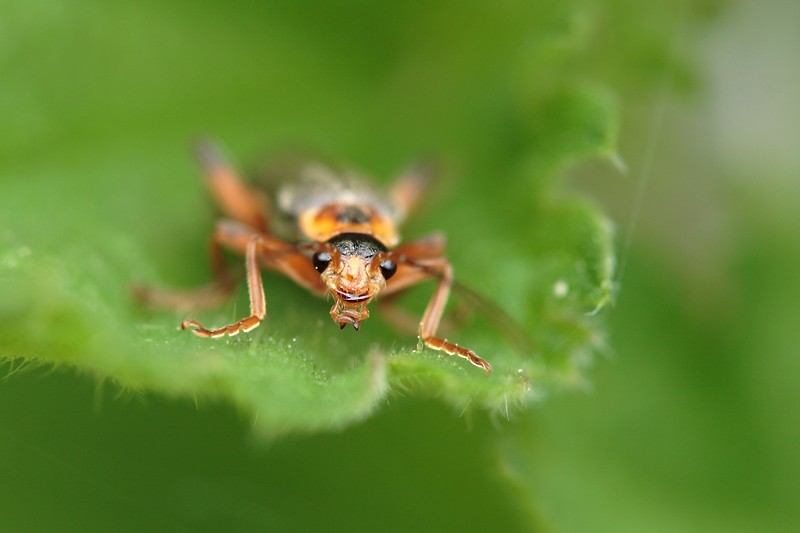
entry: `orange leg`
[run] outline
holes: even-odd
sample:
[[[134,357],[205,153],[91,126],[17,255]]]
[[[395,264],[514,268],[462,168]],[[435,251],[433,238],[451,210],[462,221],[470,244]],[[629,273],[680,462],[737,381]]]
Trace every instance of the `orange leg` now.
[[[449,295],[452,281],[452,266],[444,259],[439,262],[430,265],[435,271],[439,281],[436,289],[420,323],[420,336],[425,345],[433,349],[443,351],[450,355],[455,355],[466,359],[474,365],[483,369],[487,374],[491,373],[491,365],[486,361],[475,354],[472,350],[458,345],[436,335]]]
[[[419,335],[423,343],[430,348],[467,359],[472,364],[484,370],[487,374],[491,373],[491,365],[469,349],[458,345],[436,335],[448,300],[451,286],[453,282],[451,265],[443,256],[436,257],[436,252],[443,251],[443,241],[439,239],[426,239],[402,247],[392,254],[398,263],[398,271],[387,283],[384,293],[390,295],[426,279],[434,278],[438,280],[436,289],[424,313],[419,326]],[[411,255],[415,251],[419,256]]]
[[[313,292],[324,293],[324,287],[310,261],[293,246],[271,236],[255,232],[246,225],[231,220],[223,220],[218,225],[213,238],[223,246],[237,252],[244,252],[250,304],[250,315],[232,324],[220,328],[208,329],[195,320],[187,319],[182,324],[183,329],[191,328],[197,336],[217,338],[226,335],[233,336],[243,331],[247,332],[255,329],[266,316],[266,302],[260,270],[261,265],[277,269],[290,277]]]
[[[249,241],[256,235],[259,240],[259,256],[261,265],[278,271],[290,278],[296,283],[313,293],[322,296],[326,295],[326,289],[320,278],[319,274],[314,268],[309,258],[302,254],[296,246],[285,242],[268,234],[257,232],[247,225],[233,220],[224,219],[219,221],[215,230],[214,238],[224,247],[236,253],[245,254]]]
[[[239,235],[246,232],[247,238],[254,232],[265,232],[267,227],[266,219],[267,203],[258,193],[243,182],[215,145],[207,141],[196,145],[196,155],[212,194],[223,212],[248,228],[245,232],[239,229],[232,233]],[[136,284],[132,288],[133,297],[145,304],[154,307],[184,310],[213,307],[220,304],[229,296],[238,280],[232,279],[225,268],[221,248],[231,236],[218,228],[210,242],[210,254],[215,281],[207,286],[190,291],[173,291],[153,288]],[[241,252],[244,252],[245,245],[241,245]]]
[[[446,239],[444,235],[440,233],[433,233],[425,236],[396,248],[392,253],[397,256],[405,256],[415,261],[422,261],[430,259],[439,259],[445,256]]]
[[[433,234],[401,246],[391,252],[391,257],[397,262],[398,268],[397,272],[388,282],[381,294],[382,297],[386,297],[431,278],[431,273],[427,272],[425,268],[421,268],[415,263],[423,263],[430,260],[438,260],[443,259],[446,242],[443,234]]]
[[[181,329],[192,328],[192,332],[199,336],[217,338],[226,335],[232,336],[237,334],[241,331],[247,332],[255,329],[266,316],[266,301],[258,263],[257,253],[260,242],[258,236],[253,236],[247,244],[245,255],[250,304],[250,316],[240,320],[235,323],[216,329],[207,329],[195,320],[187,319],[181,325]]]
[[[195,150],[197,159],[202,169],[209,187],[221,210],[225,215],[233,219],[244,223],[259,231],[264,232],[268,229],[267,218],[268,204],[257,191],[245,184],[217,146],[208,141],[198,143]]]
[[[435,164],[430,161],[423,161],[411,167],[401,174],[395,181],[389,191],[389,195],[393,203],[399,210],[401,214],[401,218],[405,218],[418,204],[437,169]]]

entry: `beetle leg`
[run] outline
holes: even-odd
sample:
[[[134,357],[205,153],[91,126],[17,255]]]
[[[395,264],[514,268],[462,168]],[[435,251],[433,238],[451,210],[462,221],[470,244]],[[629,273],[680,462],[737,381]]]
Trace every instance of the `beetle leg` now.
[[[448,261],[443,260],[431,265],[439,274],[437,287],[423,315],[420,325],[420,336],[425,345],[433,349],[443,351],[450,355],[456,355],[466,359],[474,365],[483,369],[487,374],[491,373],[491,365],[486,361],[475,354],[472,350],[458,345],[436,335],[449,295],[452,281],[452,268]]]
[[[395,249],[392,253],[397,256],[404,256],[410,258],[415,261],[422,261],[430,259],[439,259],[445,256],[446,238],[442,233],[433,233],[416,240],[402,245]]]
[[[472,350],[458,345],[436,335],[439,326],[442,318],[449,295],[452,282],[452,268],[449,262],[444,258],[432,259],[425,261],[416,261],[412,258],[397,256],[399,268],[397,274],[388,282],[385,290],[390,294],[432,277],[438,280],[436,288],[419,324],[419,336],[423,343],[430,348],[467,359],[472,364],[484,370],[487,374],[491,373],[491,365],[486,361],[475,354]]]
[[[309,258],[302,254],[296,247],[268,234],[257,233],[250,227],[240,222],[226,219],[218,222],[215,232],[215,238],[226,248],[237,253],[245,253],[248,244],[253,237],[257,236],[259,240],[259,255],[261,265],[278,271],[285,275],[301,286],[315,294],[324,295],[326,290],[318,272],[314,268]]]
[[[389,196],[393,203],[399,210],[401,218],[405,218],[418,204],[437,169],[435,164],[431,161],[422,161],[409,168],[399,176],[389,190]]]
[[[207,329],[195,320],[187,319],[181,325],[182,329],[190,328],[197,336],[216,338],[226,335],[233,336],[242,331],[247,332],[255,329],[266,316],[266,301],[258,261],[258,250],[260,242],[259,236],[254,235],[247,244],[245,255],[247,278],[250,302],[250,316],[229,325],[215,329]]]
[[[254,330],[266,316],[266,302],[260,270],[260,266],[270,267],[283,273],[313,292],[324,294],[325,288],[310,261],[293,246],[269,235],[257,233],[243,223],[224,219],[218,223],[214,236],[214,240],[232,251],[244,252],[250,304],[250,316],[224,327],[213,329],[207,329],[196,320],[188,319],[182,323],[182,329],[190,328],[197,336],[217,338],[226,335],[232,336],[242,332]]]
[[[419,320],[407,314],[395,305],[396,299],[400,292],[425,280],[430,279],[431,274],[422,269],[415,267],[412,260],[416,263],[428,260],[440,260],[444,255],[446,242],[443,234],[434,233],[396,248],[391,254],[398,266],[396,274],[389,280],[376,303],[381,307],[381,312],[388,318],[390,322],[405,330],[412,331],[419,331]]]
[[[197,144],[195,149],[196,157],[203,171],[208,185],[222,212],[227,216],[244,223],[262,232],[268,229],[267,218],[268,203],[261,196],[259,192],[246,185],[218,147],[209,141],[204,141]]]

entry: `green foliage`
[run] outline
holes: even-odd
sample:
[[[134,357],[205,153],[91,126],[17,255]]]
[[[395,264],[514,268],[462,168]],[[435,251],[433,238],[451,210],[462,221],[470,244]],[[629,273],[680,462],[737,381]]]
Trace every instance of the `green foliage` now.
[[[301,23],[292,7],[270,9],[271,32],[241,24],[236,11],[224,22],[199,9],[191,21],[152,6],[117,13],[131,29],[148,27],[147,40],[140,32],[111,31],[98,12],[61,13],[36,24],[17,14],[20,59],[12,63],[5,96],[22,98],[24,88],[34,87],[0,141],[14,152],[2,177],[2,242],[0,318],[9,326],[0,333],[1,354],[8,359],[72,365],[126,387],[178,396],[225,398],[251,415],[255,429],[268,435],[344,427],[370,414],[395,393],[436,397],[460,410],[475,407],[506,415],[552,384],[579,381],[581,356],[599,339],[598,322],[586,315],[609,301],[613,271],[610,225],[593,206],[563,197],[552,188],[565,165],[589,156],[612,156],[616,135],[614,103],[604,92],[567,78],[537,93],[524,94],[518,64],[555,66],[551,58],[582,54],[590,36],[572,26],[592,15],[587,11],[493,10],[471,6],[459,21],[423,38],[443,56],[432,72],[427,48],[411,37],[421,20],[437,28],[445,6],[403,8],[396,27],[384,32],[351,19],[373,48],[353,50],[353,42],[324,39],[298,42],[289,30]],[[183,147],[200,131],[212,131],[250,163],[257,142],[278,147],[284,139],[335,151],[385,175],[422,151],[439,150],[463,171],[446,177],[449,187],[437,193],[445,208],[425,211],[411,225],[411,234],[445,229],[459,280],[503,306],[535,344],[524,353],[480,316],[448,334],[490,360],[495,370],[489,378],[463,361],[418,347],[413,333],[399,333],[372,318],[358,334],[338,331],[327,319],[326,305],[303,294],[287,280],[267,276],[268,320],[258,331],[232,339],[205,341],[175,329],[184,315],[140,309],[127,294],[132,282],[187,287],[209,279],[204,247],[215,215]],[[79,24],[93,52],[57,62],[50,41]],[[217,311],[192,314],[208,324],[222,324],[240,317],[247,305],[241,290],[237,298]],[[485,44],[461,52],[472,58],[450,63],[446,58],[479,26]],[[421,313],[427,293],[421,288],[407,303],[410,312]],[[530,45],[531,21],[545,37]],[[52,147],[34,163],[31,158],[46,141]],[[503,122],[520,135],[503,136]],[[336,106],[322,103],[336,93]],[[322,5],[314,17],[327,16]],[[475,143],[486,148],[470,154]],[[425,78],[422,87],[407,84]],[[408,85],[411,95],[396,92]]]
[[[734,13],[714,20],[724,0],[646,3],[629,0],[376,2],[248,0],[227,3],[6,0],[0,12],[0,440],[3,530],[14,531],[321,531],[540,531],[551,521],[556,531],[785,531],[798,522],[798,360],[797,157],[788,148],[797,131],[797,100],[788,88],[796,86],[797,2],[736,3]],[[206,243],[217,216],[186,148],[199,135],[216,137],[245,171],[259,166],[268,152],[299,148],[353,164],[384,183],[418,156],[439,156],[445,171],[402,234],[408,240],[436,230],[445,233],[457,279],[506,311],[532,341],[531,350],[520,350],[497,313],[461,313],[465,297],[454,296],[448,337],[473,348],[495,366],[490,378],[463,361],[417,347],[414,331],[396,331],[375,308],[359,332],[338,330],[326,314],[329,306],[281,277],[265,273],[269,319],[251,334],[210,342],[178,329],[186,313],[143,309],[129,297],[131,283],[190,289],[210,280]],[[613,220],[625,230],[644,170],[652,170],[630,246],[624,279],[614,279]],[[220,308],[188,313],[208,325],[240,319],[248,303],[242,287]],[[430,283],[414,288],[399,303],[418,318],[434,287]],[[607,334],[613,355],[586,372]],[[537,403],[551,389],[593,392],[554,394]]]

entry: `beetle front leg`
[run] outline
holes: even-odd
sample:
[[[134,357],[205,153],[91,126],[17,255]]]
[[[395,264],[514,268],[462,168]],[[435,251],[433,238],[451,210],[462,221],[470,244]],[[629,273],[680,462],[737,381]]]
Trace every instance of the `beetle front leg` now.
[[[219,338],[225,335],[233,336],[241,332],[248,332],[256,328],[266,316],[266,301],[258,261],[258,252],[260,241],[260,237],[256,235],[251,238],[247,245],[245,254],[247,279],[250,303],[250,316],[224,327],[213,329],[207,329],[195,320],[187,319],[181,325],[182,329],[190,328],[193,333],[201,337]]]
[[[491,365],[486,361],[475,354],[472,350],[456,344],[435,335],[441,321],[449,295],[452,281],[452,268],[448,261],[442,259],[436,262],[427,263],[423,266],[435,272],[438,282],[436,289],[422,317],[419,331],[421,340],[430,348],[467,359],[470,363],[484,370],[487,374],[491,374]]]

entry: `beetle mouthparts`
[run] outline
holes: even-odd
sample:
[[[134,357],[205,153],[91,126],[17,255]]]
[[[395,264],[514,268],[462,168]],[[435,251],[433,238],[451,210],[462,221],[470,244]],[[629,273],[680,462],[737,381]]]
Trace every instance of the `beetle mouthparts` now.
[[[351,294],[337,289],[336,292],[345,302],[352,303],[356,303],[363,302],[370,299],[371,295],[367,292],[362,294]]]

